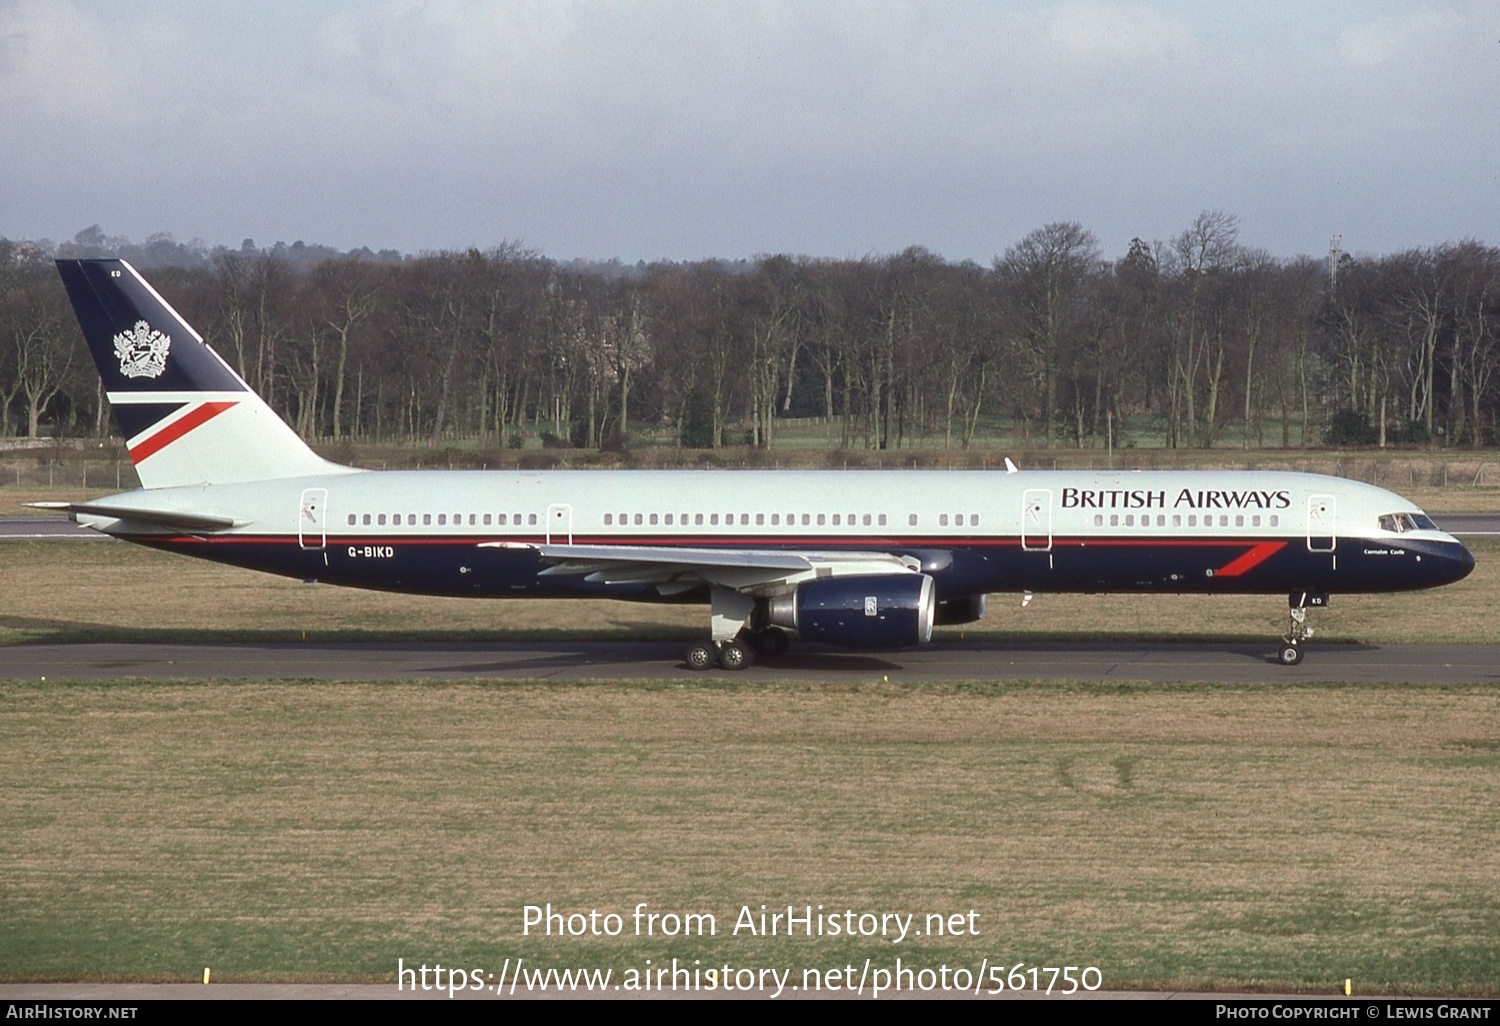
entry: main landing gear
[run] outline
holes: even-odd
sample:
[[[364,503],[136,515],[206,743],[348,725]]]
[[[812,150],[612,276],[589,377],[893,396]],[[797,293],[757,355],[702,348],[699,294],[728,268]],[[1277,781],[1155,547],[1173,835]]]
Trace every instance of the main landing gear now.
[[[769,618],[767,602],[715,583],[710,589],[711,617],[711,640],[697,642],[688,649],[685,658],[688,668],[697,671],[706,671],[717,666],[726,670],[743,670],[754,664],[757,658],[773,658],[784,654],[788,646],[787,633],[781,629],[767,624]]]
[[[1313,635],[1314,629],[1307,624],[1308,608],[1328,606],[1329,598],[1327,593],[1300,591],[1289,594],[1289,614],[1288,631],[1278,652],[1278,661],[1283,665],[1290,666],[1299,665],[1303,658],[1302,643]]]
[[[779,628],[773,627],[754,632],[743,630],[731,640],[720,642],[704,641],[693,644],[687,651],[685,659],[688,668],[697,671],[705,671],[715,667],[735,671],[745,669],[754,664],[758,658],[774,658],[784,654],[789,644],[787,634]]]

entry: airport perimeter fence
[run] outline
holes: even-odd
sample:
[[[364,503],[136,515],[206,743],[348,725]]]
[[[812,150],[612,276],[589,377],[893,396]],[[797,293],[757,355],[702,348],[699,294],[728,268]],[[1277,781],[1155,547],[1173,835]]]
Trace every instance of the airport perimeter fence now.
[[[52,460],[10,461],[0,462],[0,488],[34,491],[53,489],[88,491],[128,491],[140,486],[133,466],[129,459],[104,461],[66,461]]]

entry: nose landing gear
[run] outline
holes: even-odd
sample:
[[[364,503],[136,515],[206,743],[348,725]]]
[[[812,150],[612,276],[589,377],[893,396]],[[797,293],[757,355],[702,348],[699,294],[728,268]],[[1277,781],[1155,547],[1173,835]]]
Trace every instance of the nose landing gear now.
[[[1299,664],[1303,657],[1302,643],[1313,635],[1314,629],[1307,623],[1309,607],[1327,607],[1329,599],[1328,593],[1301,591],[1290,593],[1288,629],[1277,657],[1281,665],[1294,666]]]

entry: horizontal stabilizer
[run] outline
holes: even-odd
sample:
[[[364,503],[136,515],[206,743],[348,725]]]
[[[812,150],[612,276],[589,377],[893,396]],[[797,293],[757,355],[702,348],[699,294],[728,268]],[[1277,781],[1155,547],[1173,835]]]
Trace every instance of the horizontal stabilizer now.
[[[23,504],[29,507],[67,513],[76,521],[79,515],[83,515],[135,521],[152,525],[194,531],[214,531],[228,529],[246,523],[224,517],[165,510],[157,510],[123,506],[113,506],[94,503],[76,503],[53,501],[43,501]]]

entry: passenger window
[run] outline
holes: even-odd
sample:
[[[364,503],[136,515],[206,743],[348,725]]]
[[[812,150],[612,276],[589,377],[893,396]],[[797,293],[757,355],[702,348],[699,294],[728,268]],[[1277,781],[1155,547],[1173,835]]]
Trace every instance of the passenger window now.
[[[1094,525],[1097,527],[1102,527],[1104,522],[1103,514],[1095,514],[1094,519]]]
[[[824,513],[819,513],[816,518],[817,526],[824,526],[826,518]]]
[[[1269,518],[1269,526],[1274,527],[1279,526],[1279,515],[1272,514]]]
[[[719,515],[716,513],[710,515],[710,524],[716,526],[717,526],[719,522]]]
[[[803,513],[801,516],[801,522],[803,526],[809,526],[811,522],[811,516],[807,513]]]
[[[538,521],[538,517],[536,513],[529,514],[528,521],[530,525],[535,526]]]
[[[1197,518],[1196,514],[1190,514],[1188,517],[1188,527],[1197,527]]]
[[[432,523],[432,514],[426,512],[423,516],[423,524],[426,526],[430,526]]]
[[[507,515],[502,513],[497,515],[497,524],[500,526],[505,526],[507,523]]]
[[[468,522],[470,526],[475,526],[477,522],[477,518],[476,514],[471,513],[469,516]]]
[[[377,524],[381,526],[385,525],[388,517],[384,514],[378,514],[377,517]]]
[[[779,526],[780,522],[780,513],[773,513],[771,516],[771,522],[772,526]]]
[[[1226,514],[1220,514],[1220,526],[1225,527],[1229,526],[1229,516]]]
[[[669,526],[672,526],[674,522],[674,515],[670,513],[664,515],[664,523]]]
[[[948,526],[948,514],[944,513],[939,515],[939,526],[944,527]]]
[[[634,516],[634,521],[633,521],[635,525],[642,525],[644,521],[643,520],[643,514],[637,512]]]
[[[442,526],[446,525],[447,514],[438,514],[438,525]]]
[[[833,526],[841,526],[841,514],[832,514],[832,522]]]
[[[348,525],[352,526],[356,525],[357,519],[357,515],[352,513],[348,515]]]
[[[371,524],[371,514],[365,513],[362,518],[363,525],[367,526]]]
[[[704,515],[700,513],[694,515],[694,523],[699,526],[703,525],[704,521]]]
[[[613,514],[609,513],[605,513],[603,519],[604,524],[607,526],[611,526],[613,521]]]
[[[1134,526],[1134,514],[1127,514],[1125,518],[1125,526]]]
[[[1241,514],[1237,514],[1235,517],[1235,526],[1240,527],[1244,526],[1244,516]]]
[[[878,515],[878,522],[879,526],[887,526],[887,515],[883,513]]]
[[[1182,516],[1179,514],[1173,514],[1172,519],[1172,527],[1180,527],[1182,524]]]
[[[862,522],[864,526],[871,526],[872,518],[870,514],[867,513],[863,515]]]
[[[1261,527],[1261,517],[1258,513],[1252,516],[1252,527]]]
[[[1111,527],[1115,527],[1119,526],[1119,514],[1111,514],[1110,517],[1109,523]]]
[[[757,526],[762,526],[765,522],[765,515],[758,513],[755,518],[755,522]]]
[[[976,527],[980,525],[980,519],[978,514],[973,514],[970,518],[970,525]]]
[[[909,516],[909,526],[918,526],[918,515],[912,512]]]
[[[658,514],[654,513],[649,515],[648,521],[650,525],[654,526],[658,524]]]

